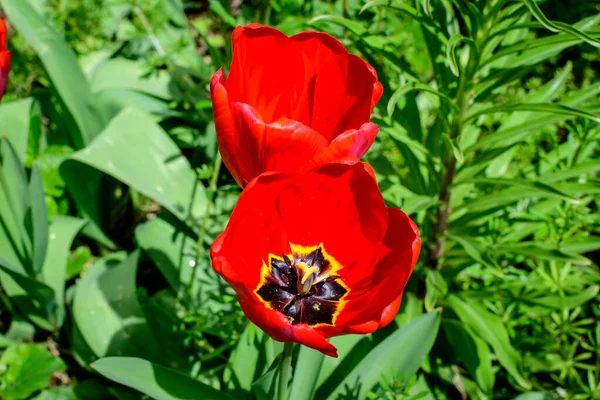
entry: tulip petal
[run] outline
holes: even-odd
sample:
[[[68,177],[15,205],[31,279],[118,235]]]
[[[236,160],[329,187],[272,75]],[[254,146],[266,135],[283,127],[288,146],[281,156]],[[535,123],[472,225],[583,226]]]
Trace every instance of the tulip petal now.
[[[302,54],[297,47],[292,45],[290,39],[278,30],[257,24],[253,24],[243,27],[238,27],[235,31],[233,37],[233,57],[230,72],[224,84],[231,102],[245,103],[256,109],[266,123],[272,122],[282,117],[296,119],[290,112],[298,107],[298,100],[304,90],[303,81],[294,77],[304,77],[304,64]]]
[[[362,125],[360,129],[347,131],[335,138],[328,147],[319,152],[310,162],[306,168],[311,168],[344,158],[349,157],[361,158],[368,150],[372,146],[379,129],[374,123],[369,122]]]
[[[384,238],[387,222],[387,210],[376,182],[365,165],[356,161],[346,160],[344,164],[334,163],[319,167],[311,173],[297,178],[280,193],[277,206],[284,224],[284,228],[289,239],[294,244],[304,246],[316,246],[323,242],[325,251],[342,264],[343,268],[349,270],[367,256],[372,248]],[[360,273],[362,265],[354,270]]]
[[[343,270],[339,273],[342,277],[353,289],[346,298],[347,302],[337,321],[342,325],[356,325],[373,320],[388,323],[391,319],[389,314],[394,311],[395,304],[401,296],[405,286],[417,260],[420,252],[421,244],[416,226],[404,212],[391,207],[388,211],[388,228],[384,240],[374,249],[373,258],[374,267],[369,275],[345,274]],[[369,304],[370,314],[365,312],[364,304]]]
[[[260,280],[261,267],[268,261],[269,254],[290,254],[289,242],[283,230],[282,224],[275,207],[276,193],[286,184],[288,176],[284,174],[266,174],[262,175],[250,183],[243,192],[225,230],[215,241],[211,247],[211,257],[215,271],[229,282],[239,295],[245,298],[254,296],[253,292],[256,288]]]
[[[277,311],[266,308],[261,302],[240,301],[241,308],[247,317],[256,325],[262,329],[275,340],[283,342],[296,342],[302,344],[319,351],[329,356],[337,358],[337,349],[331,343],[327,342],[326,338],[315,329],[303,324],[291,325],[285,315]]]

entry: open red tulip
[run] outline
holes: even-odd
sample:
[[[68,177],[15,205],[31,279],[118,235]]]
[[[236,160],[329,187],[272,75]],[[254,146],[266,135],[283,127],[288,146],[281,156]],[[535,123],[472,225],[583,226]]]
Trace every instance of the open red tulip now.
[[[288,37],[276,29],[256,24],[236,28],[232,35],[233,58],[229,74],[226,79],[221,69],[211,79],[211,91],[218,145],[225,164],[241,187],[265,171],[295,172],[343,157],[362,157],[372,144],[378,131],[377,125],[369,122],[371,112],[380,98],[383,90],[372,67],[357,56],[349,54],[341,43],[327,33],[305,32]]]
[[[8,79],[11,61],[11,53],[7,51],[6,47],[7,37],[7,28],[5,23],[0,17],[0,99],[2,98]]]
[[[386,207],[370,166],[355,160],[346,160],[319,166],[304,174],[266,173],[253,180],[244,190],[225,230],[211,246],[212,267],[237,291],[239,302],[247,317],[275,340],[300,343],[335,357],[338,350],[325,339],[333,336],[354,333],[369,333],[388,324],[397,313],[405,285],[418,258],[421,246],[417,226],[401,210]]]

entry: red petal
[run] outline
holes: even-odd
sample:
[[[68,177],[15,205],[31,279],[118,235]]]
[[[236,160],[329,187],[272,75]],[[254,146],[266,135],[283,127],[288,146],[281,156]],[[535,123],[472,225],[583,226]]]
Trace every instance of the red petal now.
[[[11,61],[11,52],[0,52],[0,100],[4,94],[4,90],[8,81],[9,74]]]
[[[252,175],[254,171],[249,171],[247,167],[240,158],[239,152],[240,148],[240,140],[233,115],[230,108],[227,92],[222,84],[224,80],[221,68],[215,74],[211,80],[211,95],[213,107],[213,113],[217,138],[218,147],[224,163],[238,184],[243,187],[248,183],[250,179],[244,178]]]
[[[257,24],[236,28],[233,37],[233,58],[229,74],[224,85],[229,95],[230,101],[248,104],[257,110],[265,122],[269,123],[283,117],[297,120],[295,113],[299,105],[298,101],[304,90],[303,82],[304,66],[302,54],[286,35],[275,29]]]
[[[344,158],[349,157],[361,158],[366,153],[373,143],[377,134],[380,129],[374,124],[369,122],[362,125],[360,129],[347,131],[335,138],[328,147],[319,152],[310,162],[309,167],[313,167],[324,164]]]
[[[265,171],[296,172],[319,152],[327,146],[326,140],[316,132],[296,121],[283,118],[269,124],[265,123],[255,109],[246,104],[229,102],[228,95],[222,83],[224,78],[220,69],[213,77],[211,81],[211,92],[213,104],[213,109],[218,145],[225,164],[238,184],[244,186],[251,180]]]
[[[346,277],[343,269],[340,273],[345,282],[350,286],[351,290],[345,299],[347,301],[336,322],[341,325],[358,325],[373,320],[387,323],[391,320],[389,314],[395,311],[393,307],[388,309],[392,304],[395,308],[395,303],[401,297],[402,293],[419,255],[421,244],[416,227],[407,215],[398,209],[390,208],[387,233],[383,241],[374,251],[374,258],[371,262],[375,264],[374,268],[369,269],[372,273],[359,279]],[[366,303],[369,307],[365,308]]]
[[[211,258],[215,271],[226,279],[243,299],[254,296],[253,292],[256,288],[260,280],[260,275],[263,264],[268,262],[269,254],[281,255],[290,253],[290,247],[275,206],[276,195],[287,182],[288,175],[283,174],[263,174],[248,185],[242,193],[231,217],[226,229],[215,241],[211,247]]]
[[[365,257],[370,257],[370,250],[384,238],[387,221],[387,211],[375,181],[364,164],[354,161],[347,161],[343,164],[328,164],[296,179],[282,191],[277,204],[283,221],[286,233],[291,243],[303,246],[316,246],[323,243],[325,250],[330,254],[349,271],[354,270],[356,274],[361,275],[369,272],[362,269]]]
[[[278,341],[285,342],[296,342],[317,350],[329,356],[337,358],[337,349],[331,343],[327,342],[326,338],[316,330],[304,324],[291,325],[285,315],[277,311],[268,308],[260,302],[246,301],[241,300],[240,304],[245,315],[256,325],[266,332],[269,336]]]
[[[265,123],[255,109],[246,104],[232,103],[231,107],[237,127],[238,135],[240,140],[238,154],[247,166],[252,178],[265,171],[296,172],[319,152],[328,145],[326,140],[315,131],[298,122],[285,118],[281,118],[269,124]]]

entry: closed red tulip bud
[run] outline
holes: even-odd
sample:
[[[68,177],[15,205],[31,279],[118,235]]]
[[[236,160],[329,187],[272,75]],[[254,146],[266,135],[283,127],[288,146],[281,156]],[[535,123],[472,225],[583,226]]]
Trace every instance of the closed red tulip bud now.
[[[288,37],[276,29],[256,24],[236,28],[232,36],[233,58],[229,74],[226,78],[221,69],[211,79],[211,91],[218,145],[225,164],[237,182],[243,186],[265,171],[296,172],[343,157],[362,157],[372,144],[378,131],[377,125],[369,122],[371,112],[380,98],[383,90],[372,67],[357,56],[349,54],[340,42],[328,34],[315,32],[305,32]]]
[[[5,23],[0,17],[0,99],[2,98],[8,79],[11,61],[11,55],[9,51],[8,52],[6,47],[7,39],[7,28]]]
[[[366,334],[382,327],[392,321],[399,308],[403,291],[419,255],[421,246],[418,229],[408,216],[398,209],[386,207],[370,166],[355,160],[345,160],[320,166],[304,174],[265,173],[248,184],[242,194],[225,231],[216,239],[211,249],[213,267],[237,292],[239,302],[246,316],[275,340],[300,343],[332,356],[337,356],[337,349],[325,339],[333,336],[353,333]]]

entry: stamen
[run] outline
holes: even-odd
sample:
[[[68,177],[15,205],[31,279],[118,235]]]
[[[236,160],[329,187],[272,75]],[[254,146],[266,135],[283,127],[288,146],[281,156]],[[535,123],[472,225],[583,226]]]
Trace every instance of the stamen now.
[[[313,273],[317,273],[319,272],[319,268],[316,266],[312,266],[305,270],[301,280],[301,284],[303,284],[310,278]]]

